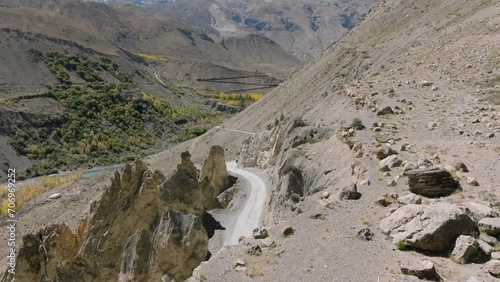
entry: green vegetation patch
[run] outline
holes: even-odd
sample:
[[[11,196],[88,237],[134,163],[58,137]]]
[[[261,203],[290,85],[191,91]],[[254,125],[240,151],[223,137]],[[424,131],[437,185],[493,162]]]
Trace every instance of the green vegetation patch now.
[[[220,93],[201,94],[203,97],[220,101],[232,106],[245,107],[256,101],[257,101],[263,97],[263,94],[257,93],[238,93],[230,94],[223,92],[218,92]]]
[[[38,164],[26,171],[26,176],[36,176],[63,170],[73,169],[87,165],[102,165],[125,161],[131,159],[136,155],[142,155],[153,148],[161,148],[169,144],[184,141],[202,134],[207,130],[206,125],[221,122],[221,113],[196,106],[173,108],[167,100],[157,98],[147,93],[137,86],[129,75],[120,71],[118,66],[109,57],[101,57],[98,63],[84,56],[73,55],[51,50],[44,54],[32,49],[29,54],[38,60],[42,58],[60,83],[51,86],[43,96],[52,98],[62,103],[68,109],[64,113],[53,115],[25,115],[21,118],[9,120],[8,125],[11,137],[10,143],[19,153],[32,159],[39,160]],[[120,83],[109,83],[100,76],[105,71],[118,79]],[[76,73],[85,83],[75,83],[71,81],[70,71]]]

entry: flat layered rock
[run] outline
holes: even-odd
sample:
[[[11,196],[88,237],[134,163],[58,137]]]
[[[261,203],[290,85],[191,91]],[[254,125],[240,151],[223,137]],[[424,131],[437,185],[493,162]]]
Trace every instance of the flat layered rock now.
[[[420,279],[435,280],[439,277],[436,271],[433,263],[429,260],[405,259],[400,264],[400,269],[403,274],[408,275],[415,276]]]
[[[446,169],[422,169],[412,170],[404,172],[404,175],[408,177],[408,185],[412,193],[418,194],[427,197],[439,197],[448,196],[453,193],[457,189],[461,187],[458,182]]]

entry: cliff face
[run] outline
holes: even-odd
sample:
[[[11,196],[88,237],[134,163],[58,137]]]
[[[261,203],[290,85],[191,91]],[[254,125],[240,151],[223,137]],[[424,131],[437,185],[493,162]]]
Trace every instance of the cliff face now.
[[[201,173],[193,166],[188,151],[181,154],[182,161],[170,178],[166,180],[162,173],[151,170],[143,161],[138,160],[132,165],[125,166],[121,172],[116,172],[111,185],[103,195],[100,201],[91,203],[91,212],[79,225],[78,229],[73,231],[63,224],[49,226],[37,233],[24,236],[18,259],[18,281],[124,281],[181,281],[188,278],[194,268],[207,258],[209,236],[202,222],[208,205],[217,204],[217,195],[233,184],[233,179],[229,177],[225,166],[224,151],[221,147],[213,147],[206,160]],[[8,277],[4,277],[4,281],[10,281]]]
[[[269,210],[265,217],[268,222],[285,218],[300,209],[300,205],[301,198],[311,194],[317,192],[313,186],[313,182],[317,182],[315,174],[307,174],[305,167],[309,158],[303,148],[307,144],[313,144],[329,138],[333,133],[332,128],[313,126],[309,125],[300,118],[287,117],[281,116],[268,124],[266,129],[249,139],[243,143],[238,164],[244,167],[257,167],[267,171],[272,177],[273,188],[268,202]]]

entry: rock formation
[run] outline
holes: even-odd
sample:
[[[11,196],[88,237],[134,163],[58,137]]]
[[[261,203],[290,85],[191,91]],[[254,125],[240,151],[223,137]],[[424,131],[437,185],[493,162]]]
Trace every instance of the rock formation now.
[[[228,174],[225,161],[224,149],[219,146],[212,146],[207,157],[204,161],[201,173],[201,181],[200,185],[204,187],[202,190],[204,200],[205,198],[204,204],[207,209],[211,209],[221,207],[220,203],[217,201],[216,196],[220,194],[235,184],[236,179]]]
[[[449,249],[460,235],[470,234],[477,230],[474,220],[469,216],[469,212],[466,208],[460,207],[454,204],[442,203],[427,206],[410,204],[403,206],[397,210],[388,217],[381,221],[380,228],[383,232],[391,236],[394,242],[403,242],[411,247],[421,250],[437,252],[443,252]]]
[[[144,162],[138,160],[132,165],[126,165],[121,172],[116,172],[111,185],[104,193],[100,201],[91,203],[91,212],[80,224],[77,231],[72,231],[65,224],[48,226],[37,234],[24,236],[18,259],[18,272],[17,281],[59,281],[63,282],[94,281],[183,281],[191,275],[193,269],[206,259],[208,254],[208,234],[203,222],[206,209],[213,206],[219,193],[234,183],[234,179],[229,177],[225,166],[224,151],[221,147],[213,147],[204,164],[201,174],[193,165],[188,152],[181,153],[182,160],[171,177],[166,180],[160,172],[150,170]]]
[[[275,179],[272,184],[275,188],[271,193],[269,201],[270,208],[267,217],[274,219],[287,216],[290,212],[294,212],[299,209],[301,197],[314,193],[309,185],[307,185],[307,175],[305,175],[302,164],[305,160],[301,145],[318,142],[333,135],[333,130],[329,128],[308,125],[301,118],[280,116],[273,121],[269,122],[267,129],[259,133],[255,136],[247,140],[243,143],[238,163],[241,167],[257,167],[264,170],[269,169],[274,170],[270,173]]]

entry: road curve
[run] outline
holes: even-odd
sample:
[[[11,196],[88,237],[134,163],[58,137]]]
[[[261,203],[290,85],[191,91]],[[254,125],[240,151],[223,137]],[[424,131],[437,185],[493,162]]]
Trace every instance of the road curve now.
[[[228,171],[237,176],[242,180],[246,181],[249,189],[245,203],[241,210],[240,214],[238,216],[235,224],[232,229],[228,231],[225,237],[224,245],[233,245],[238,244],[238,239],[242,236],[251,236],[253,229],[257,228],[261,223],[262,215],[268,194],[268,187],[264,177],[254,172],[254,169],[238,168],[235,161],[231,161],[226,163]]]

